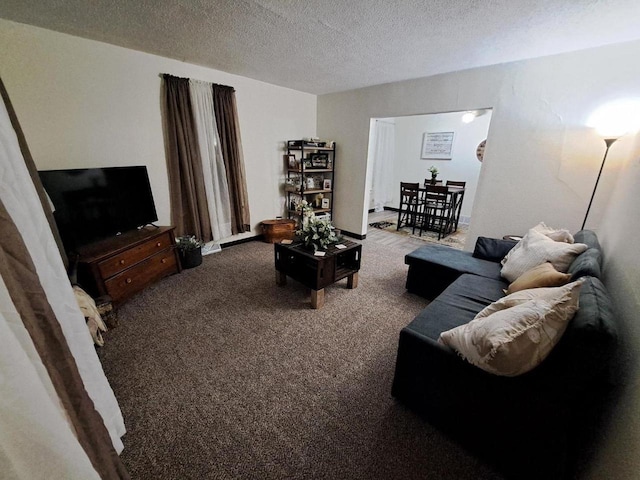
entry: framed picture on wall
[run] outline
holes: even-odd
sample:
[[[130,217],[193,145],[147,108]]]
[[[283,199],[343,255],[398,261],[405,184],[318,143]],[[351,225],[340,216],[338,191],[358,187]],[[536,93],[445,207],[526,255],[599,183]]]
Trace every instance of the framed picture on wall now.
[[[452,156],[452,149],[454,136],[454,132],[424,132],[422,142],[421,159],[432,159],[451,160]]]

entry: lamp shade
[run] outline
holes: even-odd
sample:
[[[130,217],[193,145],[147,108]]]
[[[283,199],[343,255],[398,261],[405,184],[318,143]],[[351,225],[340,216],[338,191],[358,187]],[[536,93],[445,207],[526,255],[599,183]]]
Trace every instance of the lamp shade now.
[[[606,104],[595,110],[589,117],[587,121],[587,125],[594,128],[598,134],[604,138],[618,138],[630,132],[636,131],[640,129],[640,98],[633,98],[614,101]]]

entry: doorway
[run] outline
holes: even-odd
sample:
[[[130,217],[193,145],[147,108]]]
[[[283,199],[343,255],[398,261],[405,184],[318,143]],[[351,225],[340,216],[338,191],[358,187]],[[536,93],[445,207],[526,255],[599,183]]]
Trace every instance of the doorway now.
[[[369,142],[367,190],[369,194],[368,205],[368,235],[376,226],[392,233],[396,226],[397,214],[400,203],[400,182],[418,183],[422,186],[431,179],[430,167],[438,170],[437,179],[444,183],[448,181],[465,182],[464,198],[459,213],[458,232],[467,232],[471,220],[471,215],[483,159],[484,149],[491,119],[492,109],[485,108],[476,110],[431,114],[378,118],[371,118]],[[452,243],[463,249],[465,237],[458,234],[455,242],[450,238],[439,243]],[[405,234],[413,235],[406,231],[400,231]],[[383,224],[373,226],[369,224]]]

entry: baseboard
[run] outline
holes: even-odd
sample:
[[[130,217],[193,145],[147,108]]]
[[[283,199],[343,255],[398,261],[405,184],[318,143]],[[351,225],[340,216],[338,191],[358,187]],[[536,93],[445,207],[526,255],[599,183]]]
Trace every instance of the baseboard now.
[[[250,242],[255,241],[264,241],[264,237],[263,233],[258,235],[241,239],[221,244],[222,249],[234,246],[241,244]]]
[[[363,240],[366,239],[366,234],[363,235],[357,234],[343,230],[341,230],[341,232],[342,234],[359,240]]]
[[[395,207],[384,206],[383,209],[386,210],[397,212],[399,211],[399,209]],[[374,213],[375,211],[375,209],[370,209],[369,208],[368,213]]]
[[[250,242],[255,241],[264,241],[264,237],[263,233],[258,235],[254,236],[221,244],[221,248],[223,249],[241,244]],[[341,230],[341,233],[346,236],[354,238],[359,240],[363,240],[366,238],[366,234],[364,235],[357,234],[343,230]]]

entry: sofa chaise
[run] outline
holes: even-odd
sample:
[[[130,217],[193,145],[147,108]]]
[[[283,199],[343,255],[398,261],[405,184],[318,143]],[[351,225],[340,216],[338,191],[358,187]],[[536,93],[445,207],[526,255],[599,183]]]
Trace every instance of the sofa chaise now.
[[[516,242],[479,237],[474,253],[455,250],[445,246],[427,245],[407,255],[404,262],[409,266],[406,286],[409,291],[433,301],[400,332],[392,394],[396,399],[421,414],[428,421],[500,469],[510,478],[563,478],[567,475],[569,458],[577,427],[588,421],[582,408],[609,379],[611,362],[617,343],[617,327],[610,297],[600,280],[602,256],[598,239],[592,231],[584,230],[575,234],[575,241],[587,244],[588,249],[574,259],[568,270],[573,280],[583,278],[578,310],[558,344],[541,364],[529,372],[515,377],[496,376],[468,363],[452,349],[437,341],[442,332],[470,322],[482,309],[504,296],[509,283],[501,277],[500,261]]]

